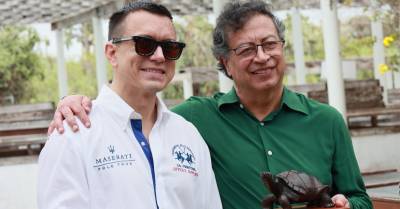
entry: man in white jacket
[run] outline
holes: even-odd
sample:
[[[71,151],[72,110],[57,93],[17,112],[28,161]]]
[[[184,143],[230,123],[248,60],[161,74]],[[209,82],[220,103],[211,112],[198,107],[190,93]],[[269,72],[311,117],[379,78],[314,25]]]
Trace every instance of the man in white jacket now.
[[[173,77],[175,70],[175,62],[181,54],[185,44],[177,41],[171,14],[163,5],[141,1],[128,3],[120,10],[111,16],[109,24],[109,41],[105,46],[105,54],[115,73],[110,87],[104,86],[95,101],[90,116],[92,124],[90,129],[78,123],[80,131],[75,133],[69,128],[63,135],[53,132],[40,155],[39,162],[38,201],[39,209],[57,209],[61,208],[82,209],[121,209],[125,208],[144,209],[222,209],[213,171],[208,148],[195,127],[180,116],[168,110],[161,100],[156,97],[156,93],[166,87]]]

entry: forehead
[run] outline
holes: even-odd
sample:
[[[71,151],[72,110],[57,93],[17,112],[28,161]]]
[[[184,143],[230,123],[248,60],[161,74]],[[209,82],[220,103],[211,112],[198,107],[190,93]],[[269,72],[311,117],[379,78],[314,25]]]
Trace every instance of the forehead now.
[[[279,39],[277,30],[271,18],[265,15],[257,14],[248,19],[241,29],[237,30],[238,31],[228,33],[228,42],[230,46],[244,43],[253,42],[258,42],[262,41],[266,39],[275,39],[275,40]]]
[[[172,21],[169,17],[151,13],[143,10],[132,12],[128,14],[122,25],[123,36],[141,35],[145,35],[153,37],[153,38],[162,40],[169,39],[176,39],[176,33]]]

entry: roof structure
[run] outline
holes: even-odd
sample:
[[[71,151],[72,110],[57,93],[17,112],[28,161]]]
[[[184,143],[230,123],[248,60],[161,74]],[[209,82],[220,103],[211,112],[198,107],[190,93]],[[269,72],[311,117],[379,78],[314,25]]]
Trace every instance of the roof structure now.
[[[116,10],[124,1],[130,1],[128,0],[0,0],[0,25],[42,23],[63,23],[60,27],[62,27],[81,22],[93,16],[94,12],[99,17],[108,18],[110,14]],[[199,14],[205,14],[213,12],[213,0],[153,0],[156,2],[161,3],[171,10],[172,13],[176,15]],[[314,8],[320,8],[320,0],[293,0],[289,1],[285,0],[265,0],[271,4],[274,10],[284,10],[289,9],[294,5],[301,9]],[[352,6],[368,5],[370,0],[353,0]],[[69,23],[64,23],[67,19]],[[53,25],[53,27],[57,28],[57,25]]]
[[[0,0],[0,25],[19,24],[42,23],[50,23],[77,15],[82,14],[94,8],[105,5],[113,1],[110,0],[16,0]]]
[[[320,0],[267,0],[272,6],[273,9],[278,10],[287,10],[294,6],[298,7],[299,9],[303,9],[320,8]],[[352,0],[350,6],[357,7],[362,6],[366,6],[371,4],[371,0]],[[336,0],[340,3],[346,2],[345,1],[345,0]]]
[[[85,21],[85,18],[90,17],[95,12],[97,16],[107,18],[113,12],[125,1],[122,0],[0,0],[0,26],[4,25],[17,24],[46,23],[54,23],[61,22],[68,19],[76,19],[70,23],[74,24],[78,22]],[[157,0],[155,1],[163,4],[170,9],[172,13],[176,15],[195,14],[204,14],[212,12],[212,0]]]

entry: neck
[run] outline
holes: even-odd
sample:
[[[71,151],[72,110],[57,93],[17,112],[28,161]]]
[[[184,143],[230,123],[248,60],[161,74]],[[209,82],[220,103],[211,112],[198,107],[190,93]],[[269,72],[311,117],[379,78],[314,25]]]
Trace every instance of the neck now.
[[[236,88],[237,94],[241,102],[246,108],[249,112],[250,111],[260,122],[272,112],[278,109],[281,101],[283,90],[283,86],[281,85],[276,88],[260,91],[249,90],[245,89],[240,89]]]
[[[111,89],[115,91],[123,100],[137,112],[142,116],[142,131],[148,140],[151,129],[156,121],[157,115],[157,100],[155,92],[147,92],[133,88],[130,86],[122,86],[117,84],[113,82],[111,85]]]

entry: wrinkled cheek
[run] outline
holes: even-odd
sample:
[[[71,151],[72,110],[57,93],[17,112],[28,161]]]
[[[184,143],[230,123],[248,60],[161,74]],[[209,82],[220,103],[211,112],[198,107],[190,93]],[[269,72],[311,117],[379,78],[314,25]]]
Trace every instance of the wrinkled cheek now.
[[[280,64],[278,63],[277,59],[273,58],[271,58],[267,60],[267,67],[270,68],[274,67]]]
[[[278,63],[278,68],[281,74],[284,74],[287,70],[287,65],[285,61],[283,60],[282,59],[280,63]]]
[[[242,73],[247,72],[253,62],[251,61],[253,60],[244,60],[240,62],[239,63],[239,68],[238,68],[241,72],[238,73]]]

